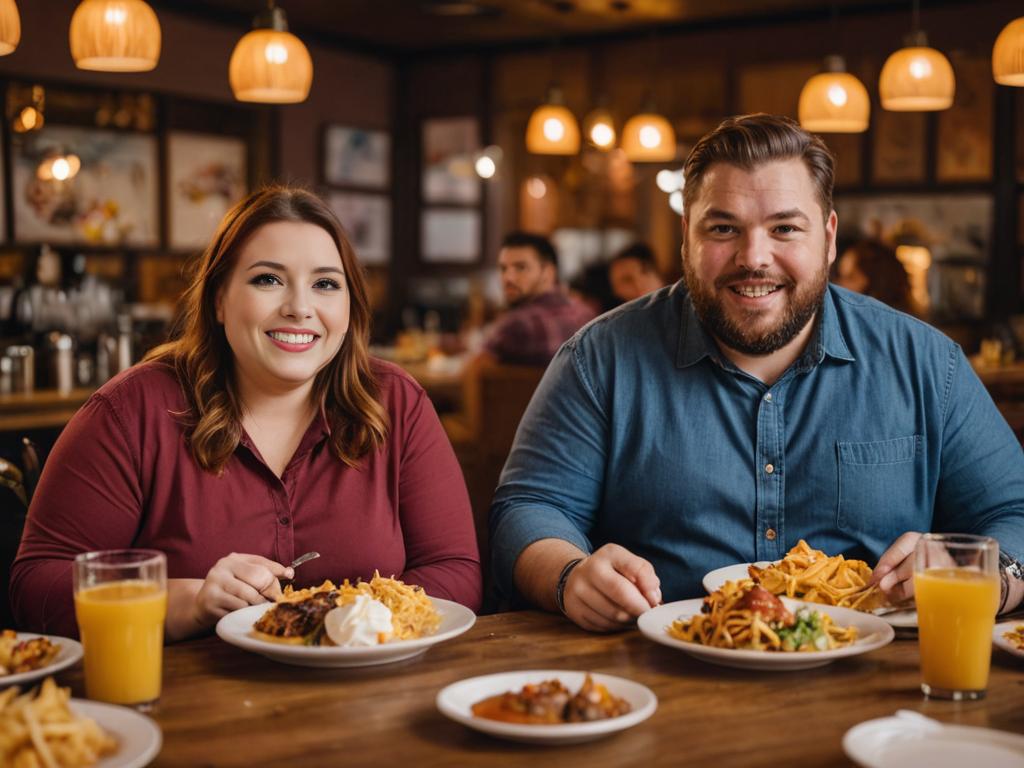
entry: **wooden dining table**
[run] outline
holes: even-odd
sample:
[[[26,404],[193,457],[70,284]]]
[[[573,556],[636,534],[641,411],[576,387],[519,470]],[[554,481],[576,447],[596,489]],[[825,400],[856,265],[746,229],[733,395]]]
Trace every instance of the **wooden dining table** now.
[[[1024,732],[1024,661],[995,648],[987,698],[975,702],[925,700],[919,688],[917,639],[898,639],[884,648],[808,671],[776,672],[740,670],[710,665],[647,639],[636,630],[597,635],[577,628],[560,616],[532,611],[482,616],[466,634],[434,646],[417,658],[390,664],[346,669],[321,669],[284,665],[210,637],[165,647],[162,698],[153,716],[162,728],[164,743],[154,766],[359,766],[419,768],[447,766],[584,766],[588,768],[676,765],[725,766],[850,766],[841,746],[843,734],[856,723],[910,709],[944,722]],[[648,686],[660,700],[654,716],[632,728],[586,744],[556,747],[519,744],[490,737],[445,718],[434,705],[437,693],[448,684],[472,676],[527,669],[589,670],[625,677]],[[80,667],[59,677],[79,696],[84,695]]]

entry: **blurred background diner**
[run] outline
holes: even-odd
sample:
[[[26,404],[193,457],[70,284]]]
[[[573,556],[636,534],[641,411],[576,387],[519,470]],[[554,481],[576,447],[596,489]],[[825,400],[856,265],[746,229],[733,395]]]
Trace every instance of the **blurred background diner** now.
[[[304,186],[322,195],[345,227],[367,276],[374,317],[372,353],[404,366],[428,391],[456,447],[481,529],[500,466],[547,357],[493,355],[496,337],[523,308],[502,274],[503,238],[512,231],[548,241],[558,260],[536,262],[546,300],[577,309],[572,325],[680,278],[682,163],[695,140],[728,115],[761,111],[792,116],[822,136],[836,155],[840,253],[832,279],[933,323],[962,345],[1016,433],[1024,436],[1024,282],[1024,53],[1023,9],[1013,0],[751,0],[741,3],[687,3],[680,0],[384,0],[349,2],[275,0],[0,0],[0,86],[3,90],[0,172],[0,488],[5,506],[23,510],[53,440],[93,390],[169,337],[190,269],[225,211],[249,192],[274,180]]]

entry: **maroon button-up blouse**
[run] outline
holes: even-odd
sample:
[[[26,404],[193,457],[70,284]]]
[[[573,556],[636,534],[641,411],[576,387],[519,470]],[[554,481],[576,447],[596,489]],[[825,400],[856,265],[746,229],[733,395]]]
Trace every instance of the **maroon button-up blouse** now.
[[[325,421],[313,421],[280,479],[264,463],[246,436],[219,477],[198,467],[187,448],[179,414],[188,407],[173,370],[161,364],[141,364],[114,378],[95,393],[65,428],[48,459],[29,512],[26,528],[11,574],[11,602],[21,629],[77,636],[72,593],[72,558],[82,551],[134,547],[165,551],[169,578],[203,578],[218,559],[232,552],[258,554],[284,564],[306,551],[317,550],[322,556],[297,569],[296,584],[302,586],[346,578],[370,578],[375,570],[424,587],[427,593],[478,609],[482,595],[481,569],[471,513],[463,476],[433,408],[421,387],[397,366],[373,360],[390,423],[386,445],[366,457],[358,469],[348,467],[329,451]]]

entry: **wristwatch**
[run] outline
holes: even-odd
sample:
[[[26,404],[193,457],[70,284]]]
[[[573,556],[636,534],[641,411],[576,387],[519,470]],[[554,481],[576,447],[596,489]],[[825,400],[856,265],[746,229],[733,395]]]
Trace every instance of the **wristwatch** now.
[[[1024,580],[1024,564],[1016,560],[1005,552],[1000,551],[999,558],[1000,592],[1000,601],[997,614],[1002,613],[1005,607],[1009,591],[1009,579],[1012,578],[1019,580]]]

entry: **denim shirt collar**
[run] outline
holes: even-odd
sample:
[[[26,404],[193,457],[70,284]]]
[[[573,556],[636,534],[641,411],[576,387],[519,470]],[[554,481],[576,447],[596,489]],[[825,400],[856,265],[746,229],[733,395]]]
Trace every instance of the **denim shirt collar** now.
[[[794,365],[801,370],[809,370],[823,361],[826,356],[842,361],[855,362],[855,358],[852,354],[841,329],[830,285],[826,291],[814,331],[805,351]],[[680,307],[680,332],[676,358],[676,368],[684,368],[694,365],[706,357],[723,366],[723,362],[717,344],[698,319],[688,292],[683,291]]]

